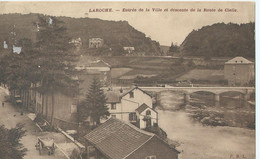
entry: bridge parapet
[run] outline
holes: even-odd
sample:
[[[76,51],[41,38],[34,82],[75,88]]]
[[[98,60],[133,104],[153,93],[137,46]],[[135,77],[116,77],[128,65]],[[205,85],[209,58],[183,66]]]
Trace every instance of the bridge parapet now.
[[[163,91],[178,91],[182,92],[186,94],[191,94],[197,92],[211,92],[211,93],[219,95],[226,92],[239,92],[245,95],[246,94],[250,94],[255,92],[255,88],[253,87],[139,87],[142,89],[146,91],[162,92]]]

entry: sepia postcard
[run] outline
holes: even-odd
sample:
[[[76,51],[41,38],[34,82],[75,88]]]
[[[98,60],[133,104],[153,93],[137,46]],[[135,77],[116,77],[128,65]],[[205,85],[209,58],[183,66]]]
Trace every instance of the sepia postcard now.
[[[0,1],[0,159],[167,159],[256,159],[256,139],[255,56],[255,2],[251,1],[236,2],[232,1],[211,2],[201,1],[162,1],[125,2],[65,1]]]

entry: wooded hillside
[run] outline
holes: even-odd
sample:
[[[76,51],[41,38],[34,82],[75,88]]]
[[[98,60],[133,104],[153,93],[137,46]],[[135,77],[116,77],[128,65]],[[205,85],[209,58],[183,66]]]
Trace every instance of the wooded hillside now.
[[[182,54],[190,56],[218,57],[232,57],[236,56],[251,57],[255,57],[255,23],[239,24],[241,25],[231,23],[227,24],[222,23],[218,23],[210,26],[205,26],[198,30],[193,30],[186,38],[180,47]]]
[[[143,33],[137,30],[130,25],[129,25],[127,21],[110,21],[97,19],[83,18],[55,17],[59,20],[63,21],[66,28],[69,36],[74,39],[81,38],[82,44],[81,51],[84,52],[88,47],[88,42],[90,38],[100,38],[104,39],[104,50],[110,48],[114,51],[116,55],[124,54],[123,47],[128,46],[135,47],[136,52],[141,52],[147,55],[161,55],[160,47],[158,42],[152,40]],[[38,22],[38,14],[28,14],[24,15],[18,14],[6,14],[4,15],[0,15],[0,44],[1,42],[0,49],[1,51],[3,48],[3,41],[6,40],[10,44],[12,41],[11,31],[12,32],[15,24],[16,39],[18,40],[26,38],[33,40],[31,41],[36,41],[36,35],[37,29],[36,22]]]

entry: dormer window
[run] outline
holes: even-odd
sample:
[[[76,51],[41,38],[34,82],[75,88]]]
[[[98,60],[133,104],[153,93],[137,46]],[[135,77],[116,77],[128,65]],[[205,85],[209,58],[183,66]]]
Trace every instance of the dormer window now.
[[[151,111],[149,110],[147,110],[146,113],[146,115],[151,115]]]
[[[129,92],[130,98],[134,98],[134,92]]]

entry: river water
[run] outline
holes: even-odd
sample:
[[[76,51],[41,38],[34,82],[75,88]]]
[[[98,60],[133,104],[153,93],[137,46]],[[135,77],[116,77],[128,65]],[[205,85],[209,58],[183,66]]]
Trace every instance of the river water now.
[[[159,117],[159,126],[168,134],[168,138],[176,141],[181,144],[177,149],[182,152],[178,158],[189,159],[219,159],[240,158],[255,159],[255,130],[246,128],[244,126],[240,127],[236,127],[226,126],[206,126],[197,121],[192,118],[190,112],[184,109],[176,109],[182,100],[180,96],[177,96],[173,93],[169,92],[165,92],[160,95],[159,99],[161,105],[158,109]],[[228,113],[236,110],[230,107],[227,111]],[[238,116],[234,116],[231,121],[234,121],[233,118],[239,118]],[[225,108],[221,107],[220,108],[225,110]],[[243,117],[244,119],[247,117]]]

